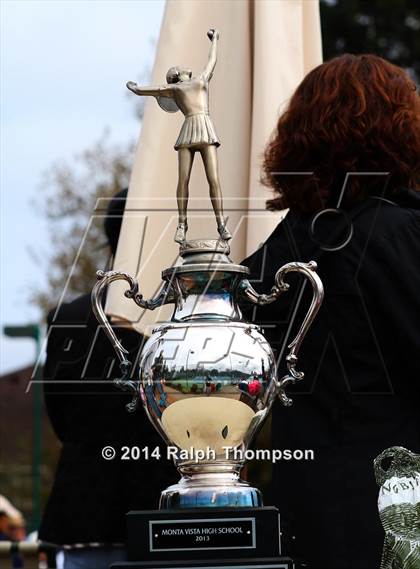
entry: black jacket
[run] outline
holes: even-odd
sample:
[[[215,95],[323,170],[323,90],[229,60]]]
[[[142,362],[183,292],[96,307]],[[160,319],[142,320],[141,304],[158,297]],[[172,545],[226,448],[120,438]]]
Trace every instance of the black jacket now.
[[[113,386],[110,378],[119,377],[118,362],[110,342],[99,327],[91,310],[90,295],[85,295],[68,304],[63,304],[55,318],[53,312],[48,316],[49,332],[44,377],[44,387],[46,406],[53,428],[63,445],[52,490],[43,517],[39,534],[41,539],[58,544],[93,543],[125,543],[125,515],[129,510],[157,508],[160,491],[178,478],[174,466],[166,460],[121,460],[122,446],[153,449],[157,445],[161,445],[161,452],[165,456],[165,446],[147,418],[141,406],[135,413],[129,413],[125,408],[131,397]],[[133,362],[144,338],[134,332],[120,328],[116,333],[130,352],[130,357]],[[114,460],[104,460],[101,455],[102,448],[109,445],[115,448],[117,455]]]
[[[272,446],[281,449],[314,449],[314,461],[277,462],[273,471],[272,501],[280,509],[283,528],[289,538],[286,543],[289,552],[310,562],[315,569],[374,569],[379,567],[384,534],[377,511],[378,488],[375,484],[372,461],[381,451],[393,445],[401,445],[420,452],[420,193],[400,189],[391,203],[371,197],[344,215],[324,214],[317,219],[290,211],[261,248],[244,262],[251,270],[254,287],[261,292],[270,291],[276,270],[286,262],[315,260],[325,288],[325,300],[317,318],[305,340],[300,354],[298,368],[306,373],[301,385],[289,389],[295,403],[288,409],[276,403],[273,410]],[[274,305],[257,309],[248,315],[264,327],[266,335],[280,356],[284,343],[293,338],[285,336],[301,284],[300,276],[291,277],[292,288]],[[292,335],[310,302],[310,286],[306,286]],[[284,373],[284,352],[279,375]]]

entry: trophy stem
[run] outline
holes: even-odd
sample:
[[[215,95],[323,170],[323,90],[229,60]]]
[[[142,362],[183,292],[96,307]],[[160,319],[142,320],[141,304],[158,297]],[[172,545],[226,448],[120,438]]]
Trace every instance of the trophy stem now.
[[[178,483],[169,487],[161,493],[160,504],[160,509],[227,507],[259,507],[263,505],[262,496],[260,491],[239,478],[239,472],[201,472],[192,472],[188,475],[184,474]]]

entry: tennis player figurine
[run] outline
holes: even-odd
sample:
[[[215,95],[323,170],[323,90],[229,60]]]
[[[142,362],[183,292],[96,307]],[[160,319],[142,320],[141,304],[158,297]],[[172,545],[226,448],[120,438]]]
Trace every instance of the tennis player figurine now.
[[[226,241],[230,239],[231,235],[226,226],[226,220],[223,213],[223,202],[218,173],[217,148],[220,144],[212,121],[209,114],[209,83],[213,74],[217,58],[217,45],[220,31],[211,29],[207,34],[212,43],[207,64],[204,70],[197,77],[192,77],[192,71],[185,67],[173,67],[169,69],[166,76],[167,84],[156,87],[142,87],[131,81],[127,83],[127,87],[134,93],[139,95],[156,97],[160,106],[167,112],[175,112],[179,110],[184,114],[185,119],[175,145],[178,154],[179,174],[177,190],[178,220],[178,225],[174,240],[181,244],[185,242],[188,227],[187,220],[187,209],[189,193],[189,181],[195,153],[200,152],[202,158],[209,187],[210,196],[217,223],[218,232],[222,240]]]

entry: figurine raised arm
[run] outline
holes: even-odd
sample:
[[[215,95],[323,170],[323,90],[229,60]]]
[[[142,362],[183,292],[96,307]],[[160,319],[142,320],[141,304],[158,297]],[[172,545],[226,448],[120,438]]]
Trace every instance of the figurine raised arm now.
[[[177,199],[178,211],[178,225],[175,237],[175,241],[181,244],[185,242],[188,227],[187,220],[187,211],[189,192],[189,183],[191,171],[196,151],[200,152],[202,158],[209,187],[210,198],[217,222],[218,232],[222,240],[226,241],[230,239],[231,235],[226,226],[226,221],[223,211],[223,199],[219,181],[217,155],[217,148],[220,144],[219,140],[209,113],[209,82],[213,74],[217,59],[217,46],[220,33],[216,30],[210,29],[207,34],[211,42],[211,46],[208,61],[204,70],[197,77],[192,77],[192,71],[185,67],[173,67],[169,69],[166,76],[167,84],[155,87],[142,87],[131,81],[127,83],[127,87],[135,94],[146,96],[155,96],[163,109],[170,112],[181,110],[185,118],[175,145],[178,155],[179,168],[178,173]]]

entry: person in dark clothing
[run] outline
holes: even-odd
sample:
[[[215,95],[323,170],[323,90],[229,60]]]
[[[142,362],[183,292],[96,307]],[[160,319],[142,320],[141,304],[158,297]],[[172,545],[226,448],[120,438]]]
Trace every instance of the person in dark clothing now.
[[[159,445],[164,458],[164,444],[141,408],[130,414],[125,407],[132,397],[113,386],[111,379],[118,375],[118,366],[112,346],[92,313],[90,295],[86,294],[67,304],[63,304],[48,315],[48,334],[47,355],[44,370],[44,387],[46,408],[53,427],[62,444],[62,448],[53,487],[45,509],[39,533],[40,539],[71,548],[65,552],[65,569],[77,566],[99,569],[125,556],[122,546],[125,541],[125,515],[129,510],[157,508],[160,492],[177,478],[175,468],[165,460],[143,459],[122,460],[122,447],[154,448]],[[123,190],[111,202],[105,222],[105,230],[112,253],[115,254],[127,192]],[[143,342],[143,337],[131,329],[119,327],[117,333],[129,351],[133,361]],[[116,452],[115,459],[107,459],[102,456],[103,447],[113,447]],[[84,549],[70,549],[77,544],[84,544]]]
[[[299,357],[298,369],[305,372],[304,381],[288,390],[295,403],[289,409],[278,402],[273,407],[272,444],[275,449],[313,449],[315,460],[278,462],[273,466],[272,501],[280,509],[286,552],[307,562],[312,569],[373,569],[379,567],[384,536],[377,510],[377,493],[372,460],[387,447],[398,445],[420,452],[420,193],[418,186],[420,171],[420,104],[409,78],[402,70],[373,55],[344,55],[321,65],[308,74],[294,94],[265,152],[264,179],[278,194],[268,205],[270,209],[291,209],[260,249],[242,263],[250,267],[253,286],[260,292],[269,292],[277,269],[286,262],[316,260],[325,291],[324,303],[304,342]],[[290,275],[291,288],[274,305],[254,309],[251,320],[261,324],[279,359],[279,377],[285,374],[285,347],[297,330],[311,299],[310,287],[301,288],[300,276]],[[346,177],[346,172],[370,172],[376,175]],[[314,172],[310,175],[282,176],[280,172]]]

